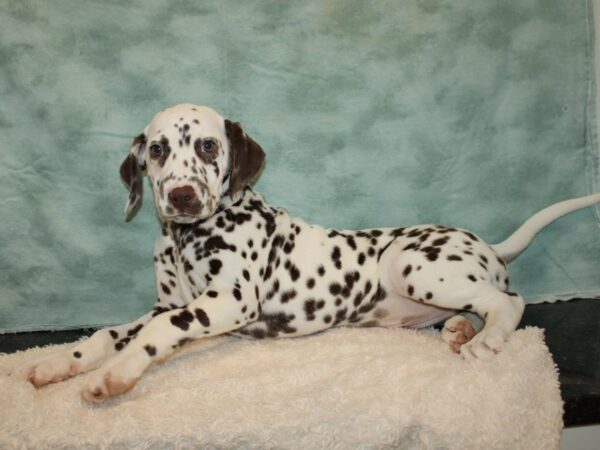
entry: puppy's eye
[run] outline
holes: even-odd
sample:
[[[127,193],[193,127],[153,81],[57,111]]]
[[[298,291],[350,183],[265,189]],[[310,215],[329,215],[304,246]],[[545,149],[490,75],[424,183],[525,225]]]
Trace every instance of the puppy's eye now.
[[[213,141],[209,140],[206,140],[202,142],[202,150],[206,152],[210,152],[216,149],[216,145]]]
[[[158,144],[155,143],[150,146],[150,157],[153,158],[157,158],[161,156],[163,151],[162,152],[162,147]]]

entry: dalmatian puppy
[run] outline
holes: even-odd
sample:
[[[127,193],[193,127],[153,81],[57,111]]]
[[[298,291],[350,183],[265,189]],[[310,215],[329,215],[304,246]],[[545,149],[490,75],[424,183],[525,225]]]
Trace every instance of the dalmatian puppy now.
[[[159,112],[135,140],[119,171],[130,192],[126,212],[130,219],[142,203],[143,177],[148,176],[162,230],[156,241],[154,260],[158,299],[153,309],[133,323],[102,329],[69,350],[26,364],[17,373],[37,386],[60,381],[101,366],[90,374],[82,397],[92,402],[101,402],[130,390],[151,363],[165,358],[188,341],[227,333],[254,339],[309,335],[336,326],[372,327],[376,326],[421,328],[446,320],[441,337],[453,350],[468,359],[488,359],[500,350],[519,322],[525,305],[520,295],[510,291],[506,265],[525,248],[539,230],[563,214],[600,202],[600,194],[562,202],[537,213],[509,238],[498,245],[488,245],[470,231],[439,225],[425,225],[355,231],[327,229],[290,216],[284,209],[273,207],[249,187],[261,170],[265,156],[260,146],[237,124],[206,107],[184,104]],[[472,325],[475,316],[484,320],[483,328]]]

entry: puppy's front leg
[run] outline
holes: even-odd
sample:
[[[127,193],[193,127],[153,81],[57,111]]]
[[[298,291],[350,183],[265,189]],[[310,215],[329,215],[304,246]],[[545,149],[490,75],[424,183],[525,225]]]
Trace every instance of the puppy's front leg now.
[[[103,366],[90,375],[90,379],[82,394],[85,399],[92,402],[102,402],[113,396],[123,394],[132,388],[144,371],[153,361],[162,359],[170,354],[186,340],[222,334],[239,328],[257,319],[260,304],[254,293],[242,292],[240,287],[236,286],[233,290],[211,287],[207,288],[202,295],[189,304],[162,314],[156,317],[142,329],[134,340],[120,353],[111,359]]]
[[[91,336],[68,350],[64,350],[39,358],[27,362],[15,371],[16,375],[31,382],[34,386],[39,387],[51,383],[61,381],[94,368],[101,362],[123,348],[150,319],[156,310],[155,310],[128,324],[108,327],[97,331]]]

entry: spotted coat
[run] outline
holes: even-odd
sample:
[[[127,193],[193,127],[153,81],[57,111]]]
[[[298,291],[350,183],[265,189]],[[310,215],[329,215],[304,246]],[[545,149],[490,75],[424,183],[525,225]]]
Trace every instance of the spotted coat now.
[[[141,205],[144,176],[148,177],[162,231],[156,241],[154,259],[158,297],[153,310],[129,324],[102,329],[67,352],[27,364],[18,372],[38,386],[61,380],[93,368],[105,361],[89,378],[82,396],[95,403],[130,390],[150,363],[163,359],[190,340],[227,333],[251,339],[291,337],[313,334],[337,326],[405,326],[421,328],[447,319],[441,338],[467,358],[484,359],[499,351],[519,322],[524,304],[521,296],[510,291],[505,256],[511,259],[525,247],[536,231],[525,230],[529,240],[518,237],[516,247],[511,240],[500,253],[470,231],[439,225],[428,225],[360,230],[335,230],[309,224],[268,203],[249,186],[261,169],[265,153],[240,127],[209,108],[185,104],[160,112],[133,142],[130,152],[119,171],[130,192],[125,212],[130,219]],[[540,228],[556,217],[600,200],[600,195],[572,201],[567,209],[562,203],[540,212],[528,226]],[[470,321],[455,314],[462,311],[481,317],[486,323],[477,335]]]

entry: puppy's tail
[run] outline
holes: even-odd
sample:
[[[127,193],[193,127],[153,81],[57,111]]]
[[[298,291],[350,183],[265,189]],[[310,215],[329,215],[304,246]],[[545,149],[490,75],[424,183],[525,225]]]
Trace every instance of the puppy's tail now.
[[[513,260],[522,252],[527,248],[537,233],[557,219],[567,214],[583,208],[588,207],[600,202],[600,193],[596,193],[591,195],[559,202],[540,211],[530,218],[510,236],[502,242],[491,246],[498,255],[507,263]]]

